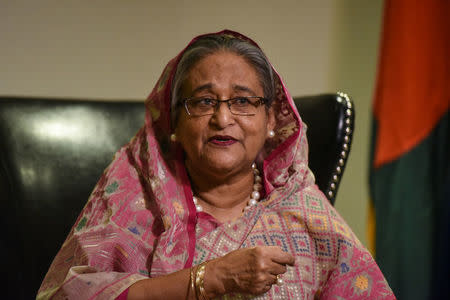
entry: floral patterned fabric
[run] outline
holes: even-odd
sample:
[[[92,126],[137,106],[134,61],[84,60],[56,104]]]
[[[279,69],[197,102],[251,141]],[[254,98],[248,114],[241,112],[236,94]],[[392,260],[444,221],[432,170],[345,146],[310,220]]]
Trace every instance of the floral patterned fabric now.
[[[223,299],[392,299],[394,295],[373,259],[315,184],[313,175],[308,168],[306,130],[292,100],[280,77],[276,74],[276,98],[273,105],[276,116],[276,137],[267,142],[257,159],[257,164],[263,175],[265,194],[259,204],[249,209],[236,221],[220,224],[209,214],[196,212],[181,150],[176,144],[170,142],[170,91],[175,68],[183,51],[170,61],[147,100],[145,124],[130,143],[117,152],[113,161],[105,171],[52,264],[38,293],[38,299],[114,299],[136,281],[169,273],[221,256],[239,248],[261,245],[276,245],[295,256],[297,262],[283,275],[284,285],[272,287],[270,291],[261,296],[239,295],[225,295]],[[255,43],[239,33],[226,30],[218,33],[235,37]]]

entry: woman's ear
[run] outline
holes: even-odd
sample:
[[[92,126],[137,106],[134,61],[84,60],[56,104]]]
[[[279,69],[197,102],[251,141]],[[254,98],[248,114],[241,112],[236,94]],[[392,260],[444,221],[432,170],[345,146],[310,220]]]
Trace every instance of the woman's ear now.
[[[274,131],[276,123],[275,115],[274,111],[272,107],[271,106],[268,110],[267,114],[268,118],[267,125],[267,132]]]

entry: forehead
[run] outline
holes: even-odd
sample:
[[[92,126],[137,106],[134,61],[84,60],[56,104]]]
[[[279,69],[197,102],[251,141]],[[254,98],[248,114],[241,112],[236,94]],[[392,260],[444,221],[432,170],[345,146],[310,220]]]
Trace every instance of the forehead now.
[[[237,90],[248,90],[252,91],[257,95],[262,95],[262,86],[260,82],[259,77],[254,67],[243,57],[231,52],[224,51],[220,51],[207,56],[196,63],[188,73],[183,85],[183,95],[190,96],[194,93],[200,90],[206,90],[216,92],[229,92]]]

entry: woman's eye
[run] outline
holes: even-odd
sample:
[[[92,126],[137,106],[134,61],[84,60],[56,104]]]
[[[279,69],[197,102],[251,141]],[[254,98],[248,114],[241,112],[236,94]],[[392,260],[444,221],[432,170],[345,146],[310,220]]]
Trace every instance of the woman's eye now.
[[[214,102],[214,100],[209,98],[204,98],[200,99],[199,103],[205,105],[212,105]]]
[[[209,106],[214,106],[215,104],[215,100],[210,98],[199,98],[194,102],[196,106],[202,107]]]
[[[234,102],[238,105],[245,105],[249,104],[249,100],[245,97],[240,97],[233,99],[235,100]]]

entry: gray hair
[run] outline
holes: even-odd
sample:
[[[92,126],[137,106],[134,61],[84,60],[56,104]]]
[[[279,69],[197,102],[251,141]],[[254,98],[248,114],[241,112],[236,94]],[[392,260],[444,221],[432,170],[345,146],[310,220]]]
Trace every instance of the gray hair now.
[[[171,117],[172,125],[175,125],[177,117],[177,107],[178,103],[181,99],[181,91],[182,85],[192,67],[203,58],[219,51],[228,51],[236,54],[244,58],[249,64],[253,66],[258,75],[261,86],[263,87],[264,97],[268,100],[267,107],[269,107],[274,97],[275,91],[273,73],[271,65],[261,49],[247,41],[228,35],[207,35],[197,40],[186,49],[179,62],[173,80],[171,95]]]

